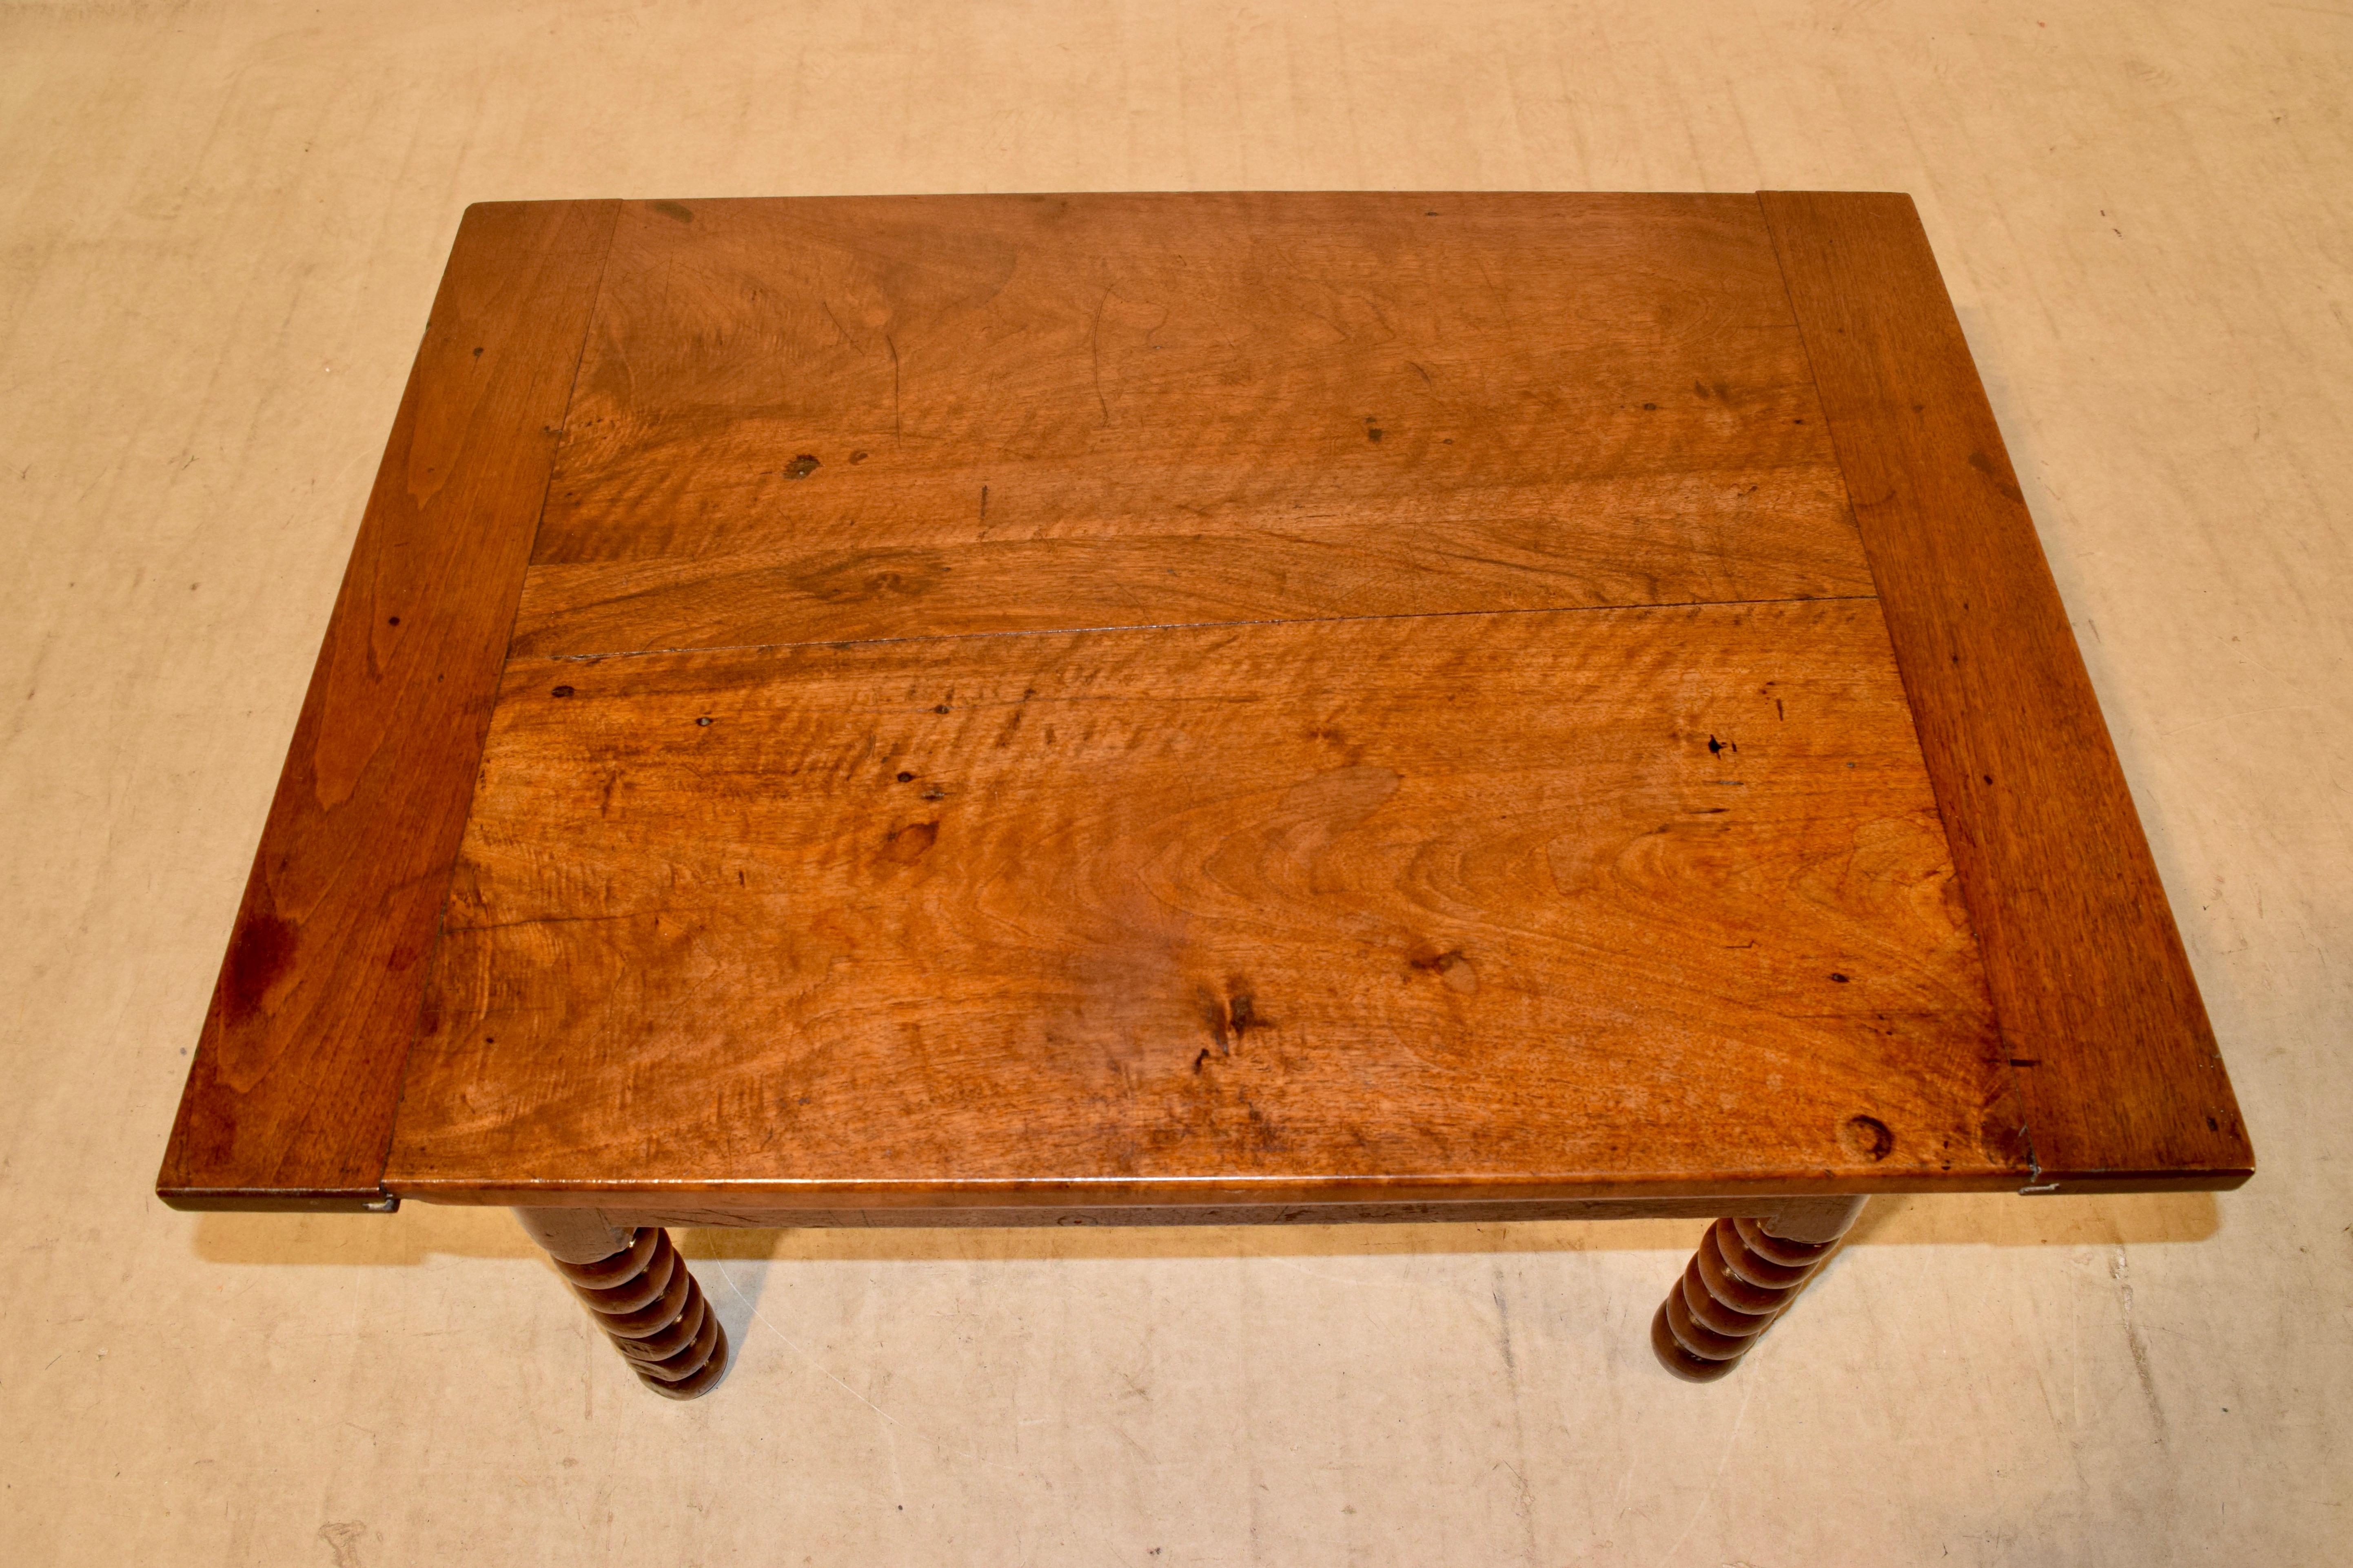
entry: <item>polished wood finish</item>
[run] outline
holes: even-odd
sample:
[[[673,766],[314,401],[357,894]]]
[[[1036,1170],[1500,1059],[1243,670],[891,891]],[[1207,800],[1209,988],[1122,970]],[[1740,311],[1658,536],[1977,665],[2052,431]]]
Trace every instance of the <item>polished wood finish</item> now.
[[[2014,1187],[2026,1169],[1996,1106],[2008,1077],[1875,605],[1847,601],[1376,620],[657,655],[586,664],[519,659],[501,697],[386,1180],[419,1198],[520,1201],[540,1187],[826,1207],[944,1199],[1071,1202],[1061,1184],[1138,1184],[1166,1203],[1264,1183],[1268,1200],[1348,1199],[1364,1184],[1464,1184],[1493,1196],[1879,1188],[1923,1180]]]
[[[1872,590],[1769,237],[1750,196],[1294,195],[957,197],[632,204],[625,210],[515,633],[518,656],[1011,631],[1867,595]]]
[[[519,1207],[512,1212],[531,1238],[559,1262],[587,1264],[607,1258],[629,1245],[634,1231],[664,1222],[640,1219],[621,1220],[585,1206]]]
[[[1713,1292],[1755,1275],[1821,1204],[1862,1192],[2234,1185],[2252,1161],[2145,844],[1949,302],[1902,197],[1284,195],[543,204],[475,209],[461,232],[290,754],[160,1186],[184,1206],[379,1205],[395,1196],[518,1205],[605,1319],[714,1377],[725,1352],[652,1220],[882,1224],[1533,1216],[1618,1203],[1725,1216],[1731,1226],[1662,1331],[1702,1361],[1764,1313]]]
[[[477,205],[462,224],[361,526],[244,895],[157,1185],[164,1201],[182,1208],[364,1208],[387,1205],[381,1180],[405,1061],[519,594],[617,206],[617,203]]]
[[[2159,878],[2015,475],[1922,228],[1908,196],[1773,192],[1762,195],[1874,575],[2003,1032],[2037,1191],[2232,1187],[2252,1173],[2253,1152]]]
[[[648,1227],[624,1232],[615,1251],[598,1258],[580,1262],[552,1255],[554,1267],[645,1386],[664,1397],[682,1400],[701,1396],[724,1378],[730,1352],[723,1327],[665,1229]]]
[[[1711,1228],[1691,1263],[1653,1318],[1651,1333],[1653,1351],[1666,1370],[1689,1382],[1710,1382],[1728,1374],[1828,1261],[1862,1209],[1861,1199],[1803,1216],[1795,1226],[1746,1217],[1722,1217]]]

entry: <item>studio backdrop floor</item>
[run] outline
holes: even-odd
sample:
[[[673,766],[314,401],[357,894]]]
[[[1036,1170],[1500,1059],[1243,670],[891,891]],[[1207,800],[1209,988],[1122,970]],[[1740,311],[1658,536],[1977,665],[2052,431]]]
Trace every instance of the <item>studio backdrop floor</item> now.
[[[2353,7],[2275,5],[931,5],[58,4],[0,5],[0,1215],[16,1282],[0,1350],[0,1557],[11,1563],[1080,1564],[2322,1564],[2352,1556],[2353,1125]],[[1694,1388],[1659,1370],[1643,1329],[1702,1222],[1254,1229],[681,1232],[738,1358],[723,1391],[688,1405],[648,1398],[502,1210],[307,1217],[170,1213],[151,1186],[259,830],[434,285],[467,203],[508,198],[959,192],[1362,189],[1908,190],[1933,239],[2105,708],[2243,1106],[2259,1174],[2221,1196],[1897,1199],[1876,1205],[1818,1289],[1725,1383]]]

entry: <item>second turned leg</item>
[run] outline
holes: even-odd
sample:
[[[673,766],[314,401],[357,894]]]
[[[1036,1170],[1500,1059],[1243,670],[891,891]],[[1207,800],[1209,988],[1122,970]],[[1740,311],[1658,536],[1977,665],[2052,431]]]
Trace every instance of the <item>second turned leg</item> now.
[[[1668,1371],[1691,1382],[1713,1381],[1728,1373],[1830,1257],[1859,1215],[1865,1200],[1860,1197],[1794,1202],[1767,1219],[1718,1219],[1655,1317],[1651,1329],[1653,1351]]]
[[[666,1231],[657,1226],[620,1230],[607,1226],[591,1210],[516,1209],[517,1216],[536,1242],[546,1248],[560,1273],[647,1388],[668,1398],[689,1399],[707,1392],[724,1376],[729,1349],[723,1328]]]

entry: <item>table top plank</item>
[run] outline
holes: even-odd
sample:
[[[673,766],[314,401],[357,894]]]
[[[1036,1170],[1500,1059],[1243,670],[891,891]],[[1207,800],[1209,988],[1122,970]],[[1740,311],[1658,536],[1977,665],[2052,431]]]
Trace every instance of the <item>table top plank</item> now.
[[[2232,1089],[2113,744],[1966,341],[1910,199],[1900,195],[1763,192],[1760,198],[1772,226],[1873,571],[2016,1073],[2038,1187],[2063,1191],[2234,1186],[2252,1173],[2253,1158]]]
[[[1074,1189],[1181,1202],[1240,1185],[1281,1201],[1333,1200],[1371,1184],[1495,1195],[2017,1185],[2025,1170],[1996,1030],[1875,603],[1865,601],[1487,615],[717,651],[509,666],[387,1180],[396,1192],[447,1201],[507,1201],[553,1191],[654,1198],[700,1193],[841,1207],[893,1201],[1064,1201]]]
[[[1099,626],[1838,595],[1872,591],[1769,237],[1752,197],[1293,194],[829,199],[631,204],[626,210],[517,627],[517,653],[575,653]]]
[[[378,1205],[401,1078],[540,506],[544,497],[617,203],[477,205],[460,226],[361,526],[262,836],[157,1184],[164,1200],[180,1208],[354,1208]]]
[[[1768,476],[1739,485],[1711,481],[1653,487],[1590,485],[1596,510],[1615,506],[1634,519],[1622,531],[1564,530],[1556,515],[1283,523],[1223,535],[1172,532],[1114,538],[971,538],[931,546],[793,544],[721,556],[533,564],[527,573],[512,650],[516,656],[570,655],[1014,632],[1873,595],[1867,565],[1832,471]],[[1678,518],[1684,538],[1662,542],[1642,519]],[[1570,510],[1586,499],[1566,486],[1553,504]]]

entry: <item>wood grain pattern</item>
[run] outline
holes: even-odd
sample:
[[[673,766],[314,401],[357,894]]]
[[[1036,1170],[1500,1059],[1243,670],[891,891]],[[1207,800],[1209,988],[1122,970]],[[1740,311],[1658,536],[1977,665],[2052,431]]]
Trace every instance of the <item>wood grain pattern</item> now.
[[[642,1212],[1153,1217],[1688,1201],[1933,1189],[2234,1185],[2251,1164],[2220,1061],[2086,679],[1924,237],[1901,197],[1282,195],[512,205],[469,215],[353,555],[158,1186],[182,1206],[355,1206],[395,1195]]]
[[[594,656],[628,651],[860,640],[883,637],[1796,598],[1869,596],[1860,550],[1841,521],[1767,537],[1772,519],[1743,520],[1751,495],[1718,498],[1712,485],[1680,481],[1649,488],[1644,512],[1711,531],[1715,542],[1667,547],[1635,535],[1564,526],[1561,516],[1287,525],[1279,521],[1229,536],[1170,533],[1116,539],[973,540],[951,545],[769,550],[723,556],[533,566],[527,574],[512,650],[517,655]],[[1639,483],[1593,488],[1593,505],[1630,505]],[[1571,516],[1588,500],[1565,486],[1556,503]]]
[[[826,1209],[908,1201],[1150,1203],[1467,1194],[1546,1196],[2016,1184],[2023,1171],[1989,1005],[1875,605],[1849,602],[1454,616],[516,661],[502,689],[386,1181],[404,1195],[524,1203],[557,1191]]]
[[[1871,591],[1767,233],[1747,196],[1293,195],[918,198],[633,204],[625,210],[516,633],[517,654],[584,653],[1101,626],[1842,595]]]
[[[1761,198],[1778,244],[1876,581],[2015,1070],[2040,1191],[2236,1186],[2253,1163],[2239,1110],[2140,824],[2008,456],[1915,212],[1905,195],[1765,193]]]
[[[462,224],[371,496],[256,858],[157,1184],[175,1207],[355,1207],[377,1205],[402,1069],[517,599],[615,214],[615,203],[478,205]]]

